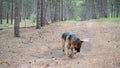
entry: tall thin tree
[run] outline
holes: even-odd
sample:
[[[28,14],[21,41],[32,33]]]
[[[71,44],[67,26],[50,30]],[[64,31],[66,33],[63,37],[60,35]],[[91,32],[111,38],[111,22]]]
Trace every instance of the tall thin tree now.
[[[37,18],[36,29],[40,29],[41,22],[40,19],[40,0],[37,0]]]
[[[13,0],[12,0],[11,5],[11,24],[13,24]]]
[[[0,24],[2,24],[2,4],[3,0],[0,0]]]
[[[44,21],[45,23],[44,18],[44,0],[41,0],[41,26],[44,26],[45,25]]]
[[[15,8],[14,13],[15,11],[15,16],[13,17],[15,17],[14,30],[14,36],[16,37],[20,37],[20,33],[19,29],[20,27],[20,23],[19,19],[20,13],[19,8],[20,10],[20,0],[14,0],[15,4]]]
[[[7,25],[9,22],[9,14],[10,4],[11,3],[7,2]]]
[[[65,0],[61,0],[61,21],[65,20],[63,18],[63,12],[64,12],[63,10],[64,6],[63,8],[64,3],[63,5],[64,1]]]

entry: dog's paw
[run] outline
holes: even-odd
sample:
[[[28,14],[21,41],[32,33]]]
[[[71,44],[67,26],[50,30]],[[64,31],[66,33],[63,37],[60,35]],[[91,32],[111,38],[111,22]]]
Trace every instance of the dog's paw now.
[[[73,55],[71,54],[68,56],[71,58],[73,58]]]
[[[77,54],[77,52],[74,52],[74,54]]]

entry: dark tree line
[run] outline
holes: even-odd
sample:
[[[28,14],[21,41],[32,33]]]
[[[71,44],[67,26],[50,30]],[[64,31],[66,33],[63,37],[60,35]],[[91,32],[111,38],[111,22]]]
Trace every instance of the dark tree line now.
[[[119,17],[120,15],[120,0],[85,0],[83,4],[82,5],[82,6],[84,9],[83,8],[81,14],[82,20],[96,19],[97,18],[106,17],[106,18],[111,16],[112,17]]]
[[[44,1],[40,0],[39,0],[40,2],[40,6],[39,4],[40,8],[40,14],[43,14],[41,18],[43,18],[43,20],[45,20],[49,22],[54,22],[68,20],[73,18],[71,13],[73,13],[73,9],[74,9],[73,5],[71,5],[73,1],[74,4],[74,1],[70,0],[42,0]],[[36,18],[37,18],[37,6],[38,0],[20,0],[20,9],[19,7],[20,11],[20,21],[21,19],[23,20],[27,19],[32,20],[34,19],[34,23]],[[14,12],[16,4],[15,6],[15,0],[0,0],[0,19],[1,17],[0,21],[1,21],[0,23],[2,24],[2,20],[5,19],[6,19],[6,23],[9,24],[7,23],[11,24],[9,23],[13,24],[14,16],[15,12]]]
[[[65,10],[67,6],[65,6],[65,3],[67,3],[67,0],[0,0],[0,24],[3,24],[3,20],[6,20],[6,23],[9,24],[14,24],[14,33],[15,37],[19,37],[20,36],[19,32],[20,24],[21,20],[30,20],[32,19],[35,23],[36,21],[36,29],[39,29],[47,24],[49,23],[47,22],[51,22],[51,23],[59,21],[63,21],[67,19],[65,15],[65,11],[63,10]]]

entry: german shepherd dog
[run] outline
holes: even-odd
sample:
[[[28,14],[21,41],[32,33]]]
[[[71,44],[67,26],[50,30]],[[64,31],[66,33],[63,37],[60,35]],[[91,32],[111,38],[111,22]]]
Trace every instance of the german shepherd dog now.
[[[71,56],[72,58],[74,54],[73,50],[74,52],[74,48],[76,52],[80,52],[81,44],[82,46],[83,41],[82,41],[77,37],[76,36],[76,35],[69,32],[64,32],[66,33],[63,33],[61,38],[62,40],[62,50],[64,53],[64,47],[65,49],[66,57],[68,58],[69,57],[69,53],[68,50],[71,49]]]

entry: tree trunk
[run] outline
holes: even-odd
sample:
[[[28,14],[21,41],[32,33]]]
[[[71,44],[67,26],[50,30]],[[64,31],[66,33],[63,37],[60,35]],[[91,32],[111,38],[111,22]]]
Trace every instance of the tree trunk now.
[[[54,7],[54,1],[52,0],[50,0],[50,16],[52,24],[54,21],[54,12],[55,14]]]
[[[9,3],[7,3],[7,24],[9,24],[9,11],[10,7]]]
[[[44,18],[44,0],[41,0],[41,26],[44,26],[45,25],[44,21],[45,23]]]
[[[11,9],[11,24],[13,24],[13,0],[12,0],[11,7],[12,11]]]
[[[120,1],[118,0],[115,1],[116,9],[115,7],[116,17],[119,17],[119,13],[120,7]]]
[[[37,18],[36,29],[40,29],[41,22],[40,19],[40,0],[37,0]]]
[[[65,0],[61,0],[61,21],[63,21],[63,11],[64,13],[63,8],[63,1]]]
[[[19,3],[20,3],[19,6],[19,22],[21,22],[22,18],[21,13],[21,9],[22,5],[21,7],[22,0],[20,0]]]
[[[43,22],[44,20],[44,25],[48,25],[47,16],[46,18],[47,14],[46,16],[48,7],[48,1],[44,1],[44,11],[43,18],[44,16],[43,20],[44,18]]]
[[[92,2],[91,7],[91,17],[92,19],[96,19],[95,7],[95,0],[92,0],[91,4]]]
[[[0,0],[0,24],[2,24],[2,4],[3,0]]]
[[[20,27],[19,26],[20,24],[19,19],[20,13],[19,9],[21,8],[19,8],[20,4],[19,6],[20,0],[15,0],[15,17],[14,30],[14,36],[16,37],[20,37],[20,35],[19,31],[20,33],[19,29]]]
[[[54,15],[53,22],[56,22],[57,20],[57,0],[56,0],[54,5],[55,9],[54,7],[55,12]]]
[[[60,20],[60,1],[62,0],[58,0],[58,20]]]

